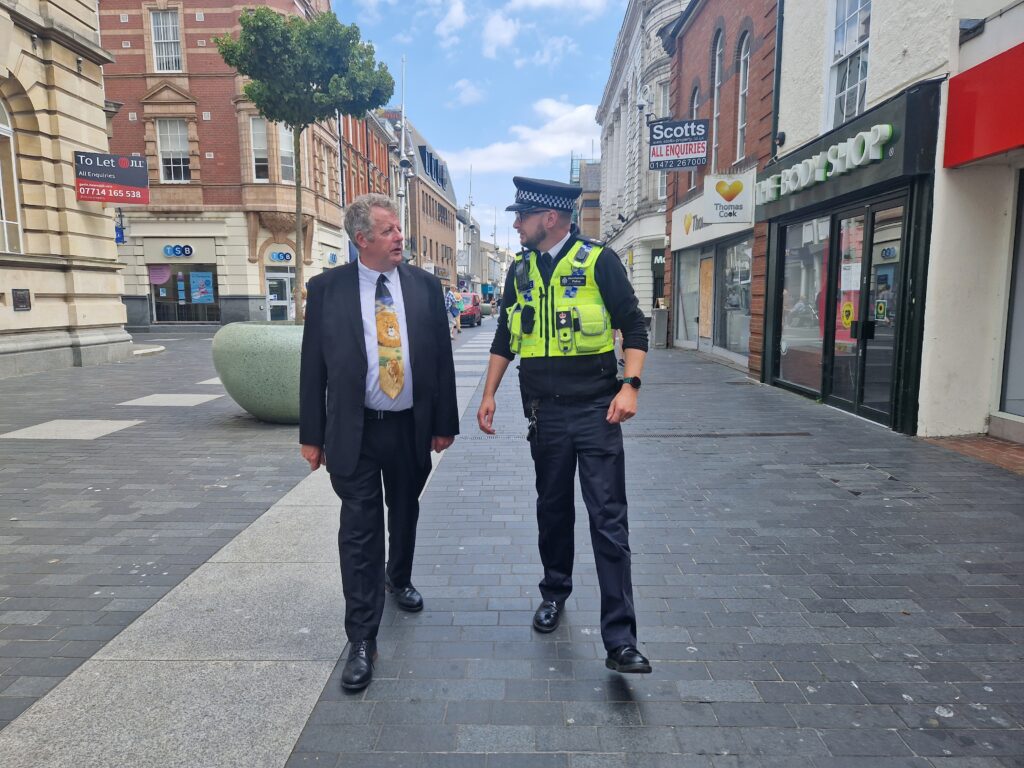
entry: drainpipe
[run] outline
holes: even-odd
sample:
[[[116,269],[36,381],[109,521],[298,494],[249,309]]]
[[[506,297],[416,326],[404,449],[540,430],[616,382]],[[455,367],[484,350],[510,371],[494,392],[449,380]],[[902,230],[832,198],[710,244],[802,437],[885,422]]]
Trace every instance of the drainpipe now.
[[[785,0],[777,0],[777,19],[775,43],[773,83],[772,122],[771,140],[773,148],[772,153],[772,161],[777,157],[779,146],[776,142],[776,137],[778,133],[780,92],[781,84],[781,62],[783,41],[784,11]]]

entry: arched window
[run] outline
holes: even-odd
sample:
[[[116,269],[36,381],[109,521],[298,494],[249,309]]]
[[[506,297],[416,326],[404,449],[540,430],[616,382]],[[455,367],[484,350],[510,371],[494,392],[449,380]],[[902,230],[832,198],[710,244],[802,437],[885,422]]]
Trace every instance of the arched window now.
[[[719,131],[721,95],[721,89],[724,73],[724,34],[720,31],[715,34],[713,45],[713,51],[712,70],[710,80],[713,88],[712,99],[712,147],[710,169],[710,173],[717,173],[718,169]]]
[[[745,155],[745,143],[747,120],[747,101],[749,82],[750,48],[750,33],[745,33],[742,38],[738,50],[738,68],[737,131],[737,138],[736,161],[741,160]]]
[[[0,251],[18,253],[22,253],[21,232],[19,217],[18,185],[14,160],[13,133],[11,122],[4,105],[0,102],[0,211],[2,232],[0,232]]]
[[[694,87],[692,93],[690,102],[689,117],[692,121],[698,119],[699,99],[699,87]],[[692,190],[696,188],[697,180],[697,170],[695,169],[689,173],[689,184],[688,189]]]

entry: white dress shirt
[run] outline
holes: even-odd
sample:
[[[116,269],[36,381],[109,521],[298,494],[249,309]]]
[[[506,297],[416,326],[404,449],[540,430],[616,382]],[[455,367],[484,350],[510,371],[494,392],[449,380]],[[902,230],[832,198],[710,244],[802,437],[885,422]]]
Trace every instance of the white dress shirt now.
[[[368,365],[365,385],[364,406],[369,409],[395,411],[410,409],[413,405],[413,387],[409,357],[408,331],[401,284],[397,267],[383,274],[371,269],[358,260],[360,306]],[[388,289],[392,297],[399,324],[404,372],[404,384],[397,397],[393,400],[382,391],[380,384],[378,343],[375,310],[375,298],[377,282],[381,274],[385,275]]]
[[[571,236],[571,230],[557,243],[546,253],[549,253],[553,264],[559,253]]]

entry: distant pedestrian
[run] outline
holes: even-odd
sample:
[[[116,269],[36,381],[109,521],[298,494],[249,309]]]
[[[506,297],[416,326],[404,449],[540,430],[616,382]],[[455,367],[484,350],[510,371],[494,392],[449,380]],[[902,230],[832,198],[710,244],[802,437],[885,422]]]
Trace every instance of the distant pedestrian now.
[[[338,538],[349,652],[341,677],[342,688],[358,691],[370,684],[386,591],[392,594],[400,610],[422,611],[424,600],[411,581],[420,495],[431,468],[430,451],[442,452],[460,431],[451,343],[443,343],[446,330],[440,282],[435,276],[402,262],[403,236],[393,202],[379,194],[357,197],[346,211],[345,228],[359,251],[358,261],[326,271],[310,280],[300,368],[300,452],[313,471],[326,463],[333,488],[342,501]],[[388,559],[385,563],[384,498],[387,502]]]
[[[601,635],[607,652],[606,667],[624,673],[650,673],[651,663],[637,648],[636,618],[632,591],[624,458],[621,423],[635,415],[648,339],[644,316],[617,254],[600,244],[577,237],[570,229],[571,212],[582,188],[557,182],[515,177],[516,203],[507,209],[516,213],[514,226],[524,247],[507,273],[495,337],[477,421],[482,432],[494,435],[495,393],[511,360],[520,355],[519,378],[536,476],[539,547],[544,574],[539,586],[542,600],[533,617],[533,629],[544,634],[556,630],[573,586],[574,542],[574,479],[578,465],[582,491],[589,515],[592,542],[601,597]],[[618,381],[613,328],[622,329],[625,362],[624,379]]]
[[[456,326],[460,312],[458,306],[456,299],[450,288],[445,288],[445,308],[449,321],[449,334],[451,339],[454,340],[456,332]]]

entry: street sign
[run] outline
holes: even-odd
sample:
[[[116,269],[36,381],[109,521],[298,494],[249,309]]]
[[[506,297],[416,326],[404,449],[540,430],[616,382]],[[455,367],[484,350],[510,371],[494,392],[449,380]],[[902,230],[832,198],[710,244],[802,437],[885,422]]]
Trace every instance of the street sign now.
[[[135,204],[149,204],[149,184],[147,160],[143,157],[110,155],[75,151],[76,199],[82,201],[113,203],[118,205]]]
[[[661,170],[685,168],[707,165],[709,121],[705,120],[685,120],[679,121],[665,120],[651,123],[649,127],[649,170]]]

